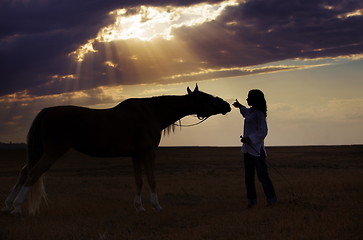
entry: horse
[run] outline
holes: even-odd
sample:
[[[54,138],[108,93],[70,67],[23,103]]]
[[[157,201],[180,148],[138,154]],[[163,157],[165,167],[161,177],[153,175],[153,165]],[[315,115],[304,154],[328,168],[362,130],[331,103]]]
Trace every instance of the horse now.
[[[221,98],[199,91],[197,84],[193,92],[188,86],[187,95],[160,96],[148,98],[129,98],[112,108],[104,109],[94,109],[76,106],[58,106],[46,108],[40,111],[33,121],[27,136],[27,162],[20,172],[18,179],[5,201],[5,205],[2,211],[17,215],[22,214],[22,206],[26,198],[28,198],[28,210],[30,215],[37,215],[42,200],[47,200],[43,182],[43,174],[63,155],[71,148],[88,155],[96,157],[132,157],[136,189],[134,204],[137,212],[145,211],[141,199],[141,190],[143,185],[142,176],[142,168],[144,166],[150,190],[150,199],[152,207],[159,212],[162,208],[157,197],[154,175],[155,153],[160,141],[162,132],[173,127],[175,122],[188,115],[196,115],[200,118],[207,118],[213,115],[220,114],[226,115],[231,109],[229,104]]]

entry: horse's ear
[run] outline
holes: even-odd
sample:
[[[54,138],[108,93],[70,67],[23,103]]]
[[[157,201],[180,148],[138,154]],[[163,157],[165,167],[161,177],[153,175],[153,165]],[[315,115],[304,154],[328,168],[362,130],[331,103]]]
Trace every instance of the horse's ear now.
[[[191,94],[192,92],[188,86],[187,89],[188,94]]]
[[[195,86],[194,92],[199,92],[198,84],[196,82],[196,88]]]

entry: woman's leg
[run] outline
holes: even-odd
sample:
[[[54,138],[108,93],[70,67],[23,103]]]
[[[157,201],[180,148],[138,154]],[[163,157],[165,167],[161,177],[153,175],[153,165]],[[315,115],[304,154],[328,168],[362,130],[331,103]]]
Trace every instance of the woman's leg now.
[[[255,170],[254,157],[247,153],[245,153],[244,156],[244,160],[245,178],[246,192],[247,194],[248,206],[251,207],[256,203],[256,198],[255,179]]]
[[[266,159],[264,154],[263,153],[261,157],[257,157],[255,158],[255,162],[256,170],[258,178],[261,183],[263,187],[264,191],[267,201],[268,204],[272,204],[276,202],[277,200],[275,192],[274,187],[268,173],[268,171],[266,163]]]

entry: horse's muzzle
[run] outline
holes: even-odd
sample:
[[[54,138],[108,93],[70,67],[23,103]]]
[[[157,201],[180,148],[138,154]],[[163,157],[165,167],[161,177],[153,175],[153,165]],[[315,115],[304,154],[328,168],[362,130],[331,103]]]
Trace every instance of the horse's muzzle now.
[[[226,107],[225,108],[223,112],[222,110],[222,114],[224,115],[231,111],[231,108],[229,104],[227,103]]]

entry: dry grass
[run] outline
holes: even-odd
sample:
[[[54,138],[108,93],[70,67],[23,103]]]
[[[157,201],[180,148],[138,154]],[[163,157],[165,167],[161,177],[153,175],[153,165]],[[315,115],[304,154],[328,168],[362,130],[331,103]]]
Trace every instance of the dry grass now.
[[[362,160],[363,146],[342,146],[338,147],[289,147],[269,148],[269,160],[274,166],[270,171],[280,202],[272,208],[266,208],[262,191],[258,183],[259,203],[254,209],[246,210],[241,153],[238,148],[161,148],[158,154],[156,174],[160,201],[165,210],[156,214],[151,208],[146,185],[143,196],[146,212],[138,215],[133,207],[134,184],[131,161],[127,159],[103,159],[91,158],[72,152],[58,162],[47,174],[47,190],[50,201],[48,208],[43,207],[39,216],[33,217],[25,216],[18,218],[6,215],[0,215],[0,239],[57,240],[76,240],[143,239],[147,240],[218,239],[340,239],[362,239],[363,164]],[[20,169],[25,155],[24,151],[4,151],[0,152],[0,201],[4,200],[11,186],[15,183],[17,173]]]

